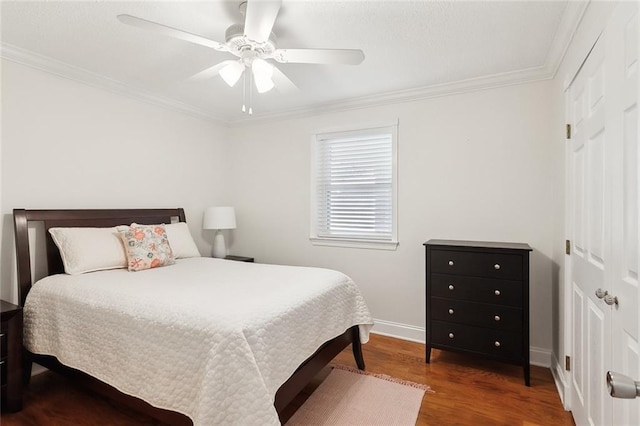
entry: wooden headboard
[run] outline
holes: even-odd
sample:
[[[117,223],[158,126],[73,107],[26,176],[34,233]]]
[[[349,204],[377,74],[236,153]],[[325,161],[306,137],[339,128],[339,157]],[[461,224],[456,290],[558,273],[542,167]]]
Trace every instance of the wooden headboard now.
[[[32,284],[29,238],[28,228],[31,222],[43,222],[45,231],[47,266],[47,275],[51,275],[64,272],[62,261],[57,247],[48,231],[51,227],[110,227],[120,225],[128,225],[132,223],[148,224],[171,223],[176,219],[181,222],[186,222],[184,209],[106,209],[84,210],[36,210],[14,209],[13,213],[16,249],[19,301],[22,307]]]

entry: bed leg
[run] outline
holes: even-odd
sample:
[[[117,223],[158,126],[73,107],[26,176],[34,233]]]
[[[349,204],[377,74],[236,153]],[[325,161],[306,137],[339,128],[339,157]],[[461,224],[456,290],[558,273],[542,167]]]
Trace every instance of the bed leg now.
[[[32,361],[29,353],[24,349],[22,360],[22,379],[24,386],[28,386],[30,382],[32,371]]]
[[[360,339],[358,326],[354,326],[352,329],[352,348],[354,357],[357,367],[361,370],[365,370],[365,366]]]

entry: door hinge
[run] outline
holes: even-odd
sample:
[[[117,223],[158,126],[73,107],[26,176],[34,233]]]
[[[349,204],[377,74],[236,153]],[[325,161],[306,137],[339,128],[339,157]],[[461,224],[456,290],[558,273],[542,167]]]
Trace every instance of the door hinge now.
[[[566,139],[571,139],[571,124],[566,124]]]
[[[571,371],[571,360],[570,356],[565,356],[565,370],[567,371]]]
[[[570,255],[571,253],[571,244],[570,240],[565,240],[565,254]]]

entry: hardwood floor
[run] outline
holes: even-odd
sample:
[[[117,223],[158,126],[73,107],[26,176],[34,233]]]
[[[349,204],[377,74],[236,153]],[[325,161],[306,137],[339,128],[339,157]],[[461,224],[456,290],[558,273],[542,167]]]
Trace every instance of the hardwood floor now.
[[[531,387],[524,386],[522,368],[484,360],[479,361],[467,356],[433,350],[431,364],[424,363],[424,345],[372,334],[370,343],[363,346],[365,361],[369,371],[430,385],[436,393],[427,393],[424,397],[417,425],[539,425],[570,426],[574,424],[570,413],[564,412],[549,369],[531,366]],[[114,403],[79,387],[65,378],[53,373],[44,373],[34,377],[24,395],[24,409],[18,413],[2,413],[1,422],[3,426],[34,425],[155,425],[160,424],[151,418],[121,407]],[[328,370],[323,372],[292,404],[286,411],[283,419],[288,418],[303,402],[327,374]],[[334,363],[355,366],[351,350],[348,348],[335,358]]]
[[[426,394],[423,400],[417,425],[519,425],[528,426],[539,425],[574,426],[571,413],[564,410],[550,371],[543,367],[531,366],[531,387],[525,386],[521,367],[485,360],[478,360],[471,356],[436,350],[432,350],[431,363],[427,365],[424,360],[424,345],[372,334],[371,342],[363,346],[368,371],[429,385],[436,392]],[[355,365],[349,354],[342,352],[334,362],[350,365]]]

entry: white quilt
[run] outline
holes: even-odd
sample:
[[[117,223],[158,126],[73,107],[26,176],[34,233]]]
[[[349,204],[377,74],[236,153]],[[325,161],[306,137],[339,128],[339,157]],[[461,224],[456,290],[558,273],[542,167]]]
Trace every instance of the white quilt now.
[[[34,353],[53,355],[62,363],[90,374],[128,394],[136,396],[155,406],[186,414],[198,425],[238,424],[247,425],[280,424],[273,404],[276,391],[305,359],[315,352],[320,345],[355,325],[360,325],[361,342],[366,343],[373,320],[364,301],[355,284],[342,273],[325,269],[258,264],[206,258],[179,259],[175,265],[139,272],[128,272],[124,269],[95,272],[76,276],[54,275],[38,281],[30,291],[24,308],[25,346]]]

